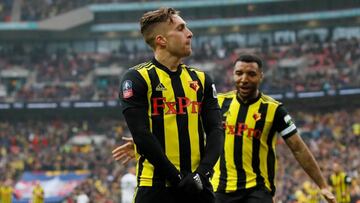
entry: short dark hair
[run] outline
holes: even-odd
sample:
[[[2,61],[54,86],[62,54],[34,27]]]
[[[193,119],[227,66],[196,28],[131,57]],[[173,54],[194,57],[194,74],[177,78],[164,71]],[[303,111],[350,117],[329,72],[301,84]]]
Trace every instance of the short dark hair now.
[[[243,62],[250,63],[254,62],[258,64],[259,69],[262,69],[262,65],[263,65],[262,59],[258,56],[254,54],[242,54],[236,59],[234,64],[235,64],[240,61]]]
[[[140,29],[146,43],[150,45],[152,47],[154,47],[154,38],[153,33],[154,29],[153,28],[159,23],[167,22],[169,19],[171,23],[172,21],[172,16],[176,15],[180,15],[178,14],[181,13],[173,8],[162,7],[157,10],[147,12],[141,17],[140,22]]]

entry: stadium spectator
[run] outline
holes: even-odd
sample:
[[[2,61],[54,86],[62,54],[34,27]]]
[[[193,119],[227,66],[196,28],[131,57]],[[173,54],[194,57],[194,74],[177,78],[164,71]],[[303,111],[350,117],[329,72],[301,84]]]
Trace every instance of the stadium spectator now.
[[[350,203],[350,189],[352,181],[350,177],[342,170],[340,165],[336,162],[334,162],[333,165],[333,174],[330,176],[329,181],[336,196],[337,201],[340,203]]]
[[[38,181],[36,181],[35,185],[32,192],[32,203],[44,203],[44,190],[40,184],[40,182]]]
[[[130,165],[127,170],[127,172],[121,179],[121,203],[132,203],[135,192],[135,189],[137,185],[136,173],[136,169],[135,166],[132,166]]]
[[[13,191],[14,191],[12,186],[12,182],[11,179],[6,179],[3,183],[0,188],[0,199],[2,203],[11,203],[12,201]]]

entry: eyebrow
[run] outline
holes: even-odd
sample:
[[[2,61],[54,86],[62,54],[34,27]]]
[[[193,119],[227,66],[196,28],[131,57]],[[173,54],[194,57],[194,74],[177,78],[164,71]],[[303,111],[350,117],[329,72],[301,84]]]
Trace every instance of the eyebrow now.
[[[186,23],[180,23],[180,24],[175,27],[177,28],[182,27],[186,27]]]

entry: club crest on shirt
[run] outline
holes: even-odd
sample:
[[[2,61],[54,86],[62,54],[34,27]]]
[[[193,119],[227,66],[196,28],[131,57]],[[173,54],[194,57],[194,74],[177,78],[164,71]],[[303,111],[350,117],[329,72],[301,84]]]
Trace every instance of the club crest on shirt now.
[[[257,121],[261,119],[261,113],[257,112],[253,114],[253,117],[255,121]]]
[[[198,81],[189,81],[190,88],[191,88],[196,91],[198,91],[199,88]]]
[[[125,80],[122,85],[122,88],[123,98],[127,99],[128,98],[132,97],[133,95],[132,81],[128,80]]]

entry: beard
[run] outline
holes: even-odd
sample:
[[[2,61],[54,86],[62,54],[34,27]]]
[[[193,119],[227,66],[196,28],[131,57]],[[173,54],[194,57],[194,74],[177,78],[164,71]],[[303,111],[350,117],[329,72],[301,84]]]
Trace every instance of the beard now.
[[[185,45],[184,45],[180,47],[179,46],[170,48],[169,51],[172,54],[170,55],[176,56],[180,58],[182,58],[190,56],[192,54],[192,50],[191,46]]]
[[[241,99],[245,101],[246,100],[254,98],[257,96],[257,88],[256,86],[252,86],[247,88],[240,88],[238,85],[237,87],[237,91],[238,97],[239,95]]]

